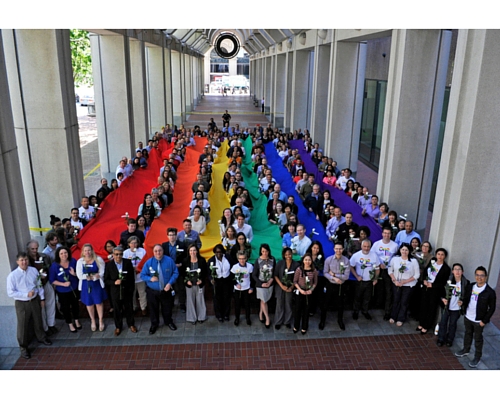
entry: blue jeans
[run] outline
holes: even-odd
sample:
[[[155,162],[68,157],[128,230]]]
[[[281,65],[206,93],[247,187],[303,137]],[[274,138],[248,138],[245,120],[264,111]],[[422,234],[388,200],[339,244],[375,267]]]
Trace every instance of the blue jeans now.
[[[448,310],[446,307],[442,314],[441,320],[439,326],[438,341],[443,342],[449,342],[453,343],[455,337],[457,326],[458,319],[460,318],[460,310]]]

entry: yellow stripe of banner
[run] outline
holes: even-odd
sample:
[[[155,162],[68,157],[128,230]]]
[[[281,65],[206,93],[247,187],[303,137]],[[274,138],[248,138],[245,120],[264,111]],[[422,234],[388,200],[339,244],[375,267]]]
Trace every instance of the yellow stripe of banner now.
[[[210,219],[205,232],[201,237],[202,245],[200,252],[203,257],[207,259],[213,256],[213,249],[217,243],[221,243],[220,231],[218,221],[222,215],[224,209],[229,207],[229,200],[227,195],[223,188],[222,183],[224,174],[227,170],[228,166],[228,159],[226,155],[228,148],[228,142],[225,140],[218,151],[218,155],[212,166],[212,185],[209,193],[208,200],[211,206]]]

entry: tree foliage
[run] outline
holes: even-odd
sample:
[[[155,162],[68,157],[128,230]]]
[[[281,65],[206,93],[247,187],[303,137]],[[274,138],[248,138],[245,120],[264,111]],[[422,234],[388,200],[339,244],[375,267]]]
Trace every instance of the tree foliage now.
[[[93,86],[91,51],[89,35],[89,31],[74,29],[70,29],[70,41],[72,57],[73,76],[75,85],[76,87],[85,86]]]

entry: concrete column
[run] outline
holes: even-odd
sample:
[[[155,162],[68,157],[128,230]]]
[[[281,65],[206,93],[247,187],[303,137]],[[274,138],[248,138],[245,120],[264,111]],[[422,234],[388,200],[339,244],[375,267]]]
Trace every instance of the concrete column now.
[[[173,123],[179,126],[182,122],[183,115],[182,114],[182,108],[181,106],[183,98],[182,97],[182,87],[181,64],[181,54],[176,51],[172,51],[171,54],[172,78],[173,109]]]
[[[286,75],[286,87],[285,106],[284,127],[285,125],[284,131],[287,132],[291,131],[292,123],[292,112],[293,90],[293,73],[294,69],[293,56],[293,52],[287,52],[285,66],[287,70]]]
[[[205,75],[203,74],[203,70],[205,62],[204,63],[204,58],[199,58],[198,61],[198,65],[199,73],[198,71],[199,81],[199,99],[200,101],[202,97],[204,97],[205,90],[205,86],[206,84],[210,84],[210,80],[205,80]]]
[[[195,109],[198,104],[199,88],[200,85],[198,73],[198,58],[192,56],[190,57],[191,73],[191,97],[192,105],[191,112]]]
[[[497,200],[500,195],[500,188],[496,181],[498,177],[498,155],[500,151],[500,137],[496,134],[500,121],[498,106],[500,102],[500,93],[494,83],[500,81],[500,71],[497,67],[500,61],[500,30],[460,30],[458,36],[452,82],[436,193],[429,241],[435,246],[446,248],[450,254],[448,262],[460,262],[464,267],[467,278],[474,281],[474,268],[482,264],[489,272],[488,283],[494,288],[498,280],[500,264],[500,217],[500,204]],[[486,183],[488,190],[479,190],[482,183]]]
[[[175,122],[174,115],[174,108],[175,104],[174,100],[173,81],[174,83],[173,75],[172,56],[172,52],[169,44],[166,45],[168,46],[164,48],[164,72],[165,88],[166,110],[166,119],[165,123],[175,124],[179,125],[181,123]]]
[[[237,57],[235,57],[233,58],[228,60],[228,68],[229,76],[236,76],[237,74]]]
[[[254,59],[250,59],[249,64],[249,76],[250,94],[252,97],[255,96],[255,79],[256,63]]]
[[[256,96],[259,101],[259,108],[260,106],[260,101],[264,95],[263,88],[263,60],[264,59],[260,58],[257,61],[257,67],[256,92]]]
[[[337,161],[339,168],[349,167],[353,172],[357,172],[360,127],[362,111],[366,57],[366,44],[360,43],[334,41],[332,45],[331,54],[331,75],[329,89],[329,98],[324,152]],[[324,53],[320,58],[320,63],[324,60]],[[376,188],[369,188],[372,193]]]
[[[291,126],[293,130],[301,128],[303,130],[309,127],[308,121],[309,123],[308,113],[310,105],[308,102],[309,98],[309,90],[311,82],[310,75],[309,50],[305,50],[301,51],[294,51],[293,54],[293,66],[294,64],[292,82],[292,103]]]
[[[325,149],[326,132],[328,107],[329,82],[331,59],[331,45],[321,45],[316,47],[315,56],[316,59],[314,69],[314,85],[313,92],[312,113],[313,117],[311,123],[311,134],[312,132],[314,142],[320,143],[320,147]]]
[[[0,265],[0,280],[4,285],[8,275],[15,266],[17,251],[25,249],[25,245],[30,239],[28,219],[24,194],[19,184],[22,180],[19,149],[17,145],[9,91],[9,86],[3,47],[2,34],[0,30],[0,96],[1,100],[0,105],[0,186],[3,190],[0,190],[0,256],[3,261]],[[0,347],[17,347],[16,334],[16,317],[13,300],[7,296],[6,290],[0,290],[0,318],[2,325],[0,332]]]
[[[186,93],[186,82],[187,78],[186,63],[186,56],[182,51],[180,54],[180,75],[181,79],[180,83],[181,93],[181,101],[180,105],[181,109],[181,121],[179,125],[183,123],[185,120],[187,100]]]
[[[192,61],[194,60],[190,55],[185,55],[185,72],[186,80],[185,78],[186,89],[185,91],[186,95],[185,108],[186,106],[185,112],[192,112],[194,103],[193,100],[193,82],[195,78],[194,73]],[[186,120],[186,113],[183,119]]]
[[[157,131],[161,131],[161,127],[164,126],[167,119],[166,112],[165,97],[164,64],[163,51],[161,47],[151,46],[146,47],[146,53],[147,71],[146,69],[147,81],[148,107],[149,132],[149,138]]]
[[[272,94],[272,81],[273,77],[272,70],[273,63],[272,56],[267,56],[264,60],[264,67],[265,71],[264,78],[264,86],[265,108],[265,115],[271,115],[271,121],[272,119],[271,110],[271,106],[274,100]]]
[[[387,93],[381,150],[377,192],[382,201],[388,202],[390,208],[402,213],[406,213],[415,224],[415,229],[425,229],[428,212],[432,178],[434,168],[445,86],[451,38],[451,32],[438,30],[394,30],[392,37]]]
[[[33,234],[42,235],[41,228],[48,228],[51,214],[62,216],[66,215],[72,207],[80,203],[80,198],[85,194],[76,109],[69,37],[69,30],[48,30],[2,30],[4,50],[17,146],[19,154],[20,168],[29,224]],[[5,100],[2,96],[2,107]],[[60,195],[63,189],[65,196]]]
[[[279,54],[276,56],[275,71],[275,77],[274,84],[275,88],[274,115],[273,126],[279,128],[284,128],[285,124],[284,119],[285,110],[286,94],[286,86],[288,70],[286,67],[286,54]]]
[[[90,35],[93,65],[94,85],[99,146],[99,152],[102,175],[109,179],[114,178],[118,162],[123,156],[130,157],[135,147],[135,142],[132,94],[131,80],[128,38],[121,35]]]
[[[130,58],[131,80],[133,109],[134,133],[134,144],[140,141],[143,141],[146,147],[149,136],[148,111],[147,106],[147,88],[145,47],[144,42],[130,39],[129,44]]]

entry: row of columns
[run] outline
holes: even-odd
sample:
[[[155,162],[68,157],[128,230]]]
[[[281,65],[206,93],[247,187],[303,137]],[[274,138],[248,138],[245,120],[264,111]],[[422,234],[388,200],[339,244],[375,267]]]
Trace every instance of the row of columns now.
[[[494,133],[500,121],[500,114],[496,109],[500,101],[500,93],[495,86],[500,74],[496,66],[500,60],[500,32],[496,30],[459,30],[447,120],[429,240],[435,245],[445,247],[450,253],[450,262],[463,262],[468,277],[473,279],[473,268],[483,264],[490,272],[490,284],[495,286],[499,276],[500,208],[497,193],[496,175],[500,142]],[[446,30],[393,30],[377,188],[368,188],[398,212],[407,214],[419,231],[423,231],[427,224],[432,179],[436,157],[451,43],[451,32]],[[327,154],[337,160],[340,168],[348,167],[356,172],[357,166],[367,55],[367,41],[357,41],[333,30],[331,43],[326,44],[318,40],[316,45],[307,49],[292,48],[284,52],[269,52],[269,56],[251,59],[251,90],[257,100],[265,96],[271,123],[285,131],[308,128]],[[489,182],[486,190],[482,189],[481,182]]]
[[[286,131],[302,129],[309,129],[314,135],[314,140],[318,142],[327,154],[334,154],[338,164],[356,171],[357,166],[359,134],[364,88],[364,72],[366,60],[366,43],[360,43],[333,41],[324,44],[318,39],[316,46],[306,49],[293,49],[281,53],[277,52],[265,57],[250,60],[251,91],[257,100],[265,99],[266,111],[273,125]],[[338,135],[328,135],[329,131],[336,131]],[[338,151],[346,148],[350,151]]]
[[[133,153],[138,141],[145,141],[169,122],[178,126],[186,120],[187,113],[192,111],[203,94],[203,82],[202,78],[203,60],[178,51],[171,50],[167,43],[162,47],[111,32],[107,34],[92,34],[91,39],[99,148],[102,175],[109,178],[114,177],[118,160]]]
[[[2,29],[0,33],[0,188],[0,258],[0,281],[5,282],[8,274],[15,265],[16,255],[20,250],[25,250],[27,242],[34,237],[44,246],[43,236],[50,222],[50,215],[68,215],[71,208],[79,205],[85,191],[76,107],[69,30],[16,30]],[[113,177],[119,160],[123,155],[130,156],[138,141],[145,141],[167,123],[181,124],[186,118],[186,113],[192,110],[203,94],[203,59],[181,52],[170,50],[167,43],[162,47],[121,35],[110,34],[91,36],[100,159],[103,176]],[[11,300],[3,289],[0,293],[0,318],[3,322],[0,332],[0,346],[15,346],[15,313]]]

